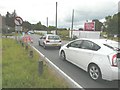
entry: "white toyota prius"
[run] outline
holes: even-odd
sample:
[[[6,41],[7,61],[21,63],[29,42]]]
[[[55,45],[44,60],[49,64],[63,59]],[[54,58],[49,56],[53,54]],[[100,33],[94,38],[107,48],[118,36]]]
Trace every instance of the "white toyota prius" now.
[[[81,38],[83,39],[78,39],[71,41],[60,48],[59,55],[61,59],[66,60],[70,62],[84,70],[88,72],[90,77],[94,80],[98,80],[102,79],[109,80],[109,81],[116,80],[120,79],[119,77],[120,71],[120,49],[118,44],[120,44],[117,42],[112,40],[102,39],[89,39]]]

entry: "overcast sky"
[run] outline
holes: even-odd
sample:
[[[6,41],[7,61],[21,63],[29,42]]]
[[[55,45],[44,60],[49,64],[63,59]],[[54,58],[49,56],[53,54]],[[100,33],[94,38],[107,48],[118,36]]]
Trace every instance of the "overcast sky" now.
[[[60,27],[71,28],[72,14],[73,8],[74,10],[74,27],[72,28],[77,29],[83,27],[84,22],[87,20],[97,19],[102,20],[107,16],[109,15],[113,15],[117,13],[118,11],[118,3],[120,0],[0,0],[0,14],[5,16],[8,10],[11,14],[15,9],[17,14],[17,15],[23,18],[24,21],[28,21],[33,24],[35,24],[40,21],[41,21],[42,24],[46,26],[47,16],[48,18],[48,24],[51,26],[55,26],[55,22],[56,6],[56,2],[58,2],[58,27]]]

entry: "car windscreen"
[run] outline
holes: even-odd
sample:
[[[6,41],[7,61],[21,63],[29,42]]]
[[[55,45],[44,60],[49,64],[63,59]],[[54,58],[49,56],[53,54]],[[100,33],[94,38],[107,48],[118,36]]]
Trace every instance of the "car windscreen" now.
[[[51,40],[60,40],[60,37],[58,36],[48,36],[48,39]]]

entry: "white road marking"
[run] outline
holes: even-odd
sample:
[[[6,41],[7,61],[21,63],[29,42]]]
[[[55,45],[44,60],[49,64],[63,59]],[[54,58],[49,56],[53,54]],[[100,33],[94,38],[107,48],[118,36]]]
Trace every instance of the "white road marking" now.
[[[77,88],[81,88],[82,90],[86,90],[76,82],[70,77],[65,73],[58,67],[53,63],[46,57],[44,56],[46,55],[44,55],[38,50],[34,47],[35,46],[29,45],[38,52],[42,57],[46,59],[48,63],[49,63],[54,67],[62,74],[73,83],[73,86]]]

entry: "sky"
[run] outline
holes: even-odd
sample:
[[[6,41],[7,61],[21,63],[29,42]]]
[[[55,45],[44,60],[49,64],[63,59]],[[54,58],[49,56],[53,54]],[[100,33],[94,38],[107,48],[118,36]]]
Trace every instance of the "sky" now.
[[[7,11],[11,13],[15,10],[16,10],[17,15],[21,17],[24,21],[27,21],[31,23],[31,24],[35,24],[39,22],[40,20],[43,25],[47,26],[47,16],[48,18],[48,26],[55,26],[56,7],[56,2],[58,3],[57,10],[57,24],[58,28],[71,28],[72,18],[72,13],[74,8],[74,22],[73,29],[76,29],[83,28],[83,26],[86,20],[90,21],[89,22],[94,19],[97,19],[103,22],[105,17],[109,15],[111,15],[111,16],[117,13],[118,11],[118,3],[120,0],[0,0],[0,14],[4,16],[6,15]]]

